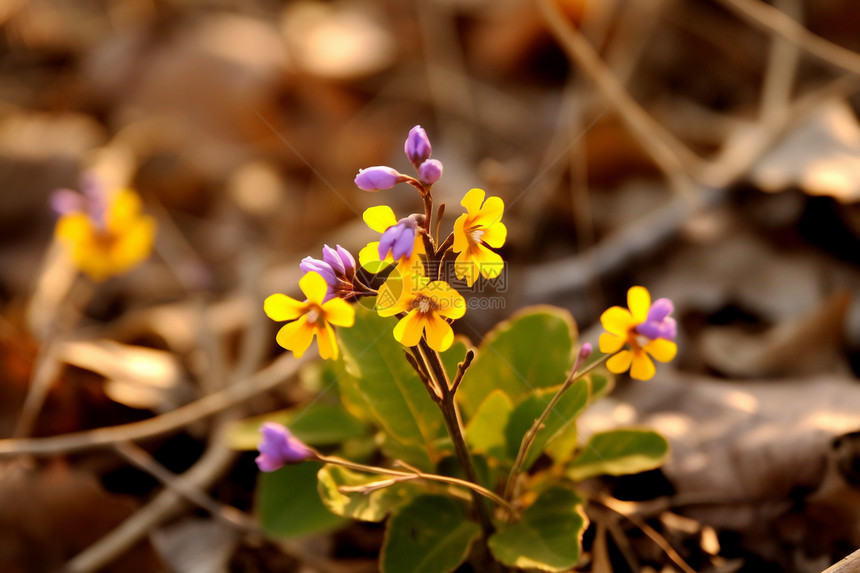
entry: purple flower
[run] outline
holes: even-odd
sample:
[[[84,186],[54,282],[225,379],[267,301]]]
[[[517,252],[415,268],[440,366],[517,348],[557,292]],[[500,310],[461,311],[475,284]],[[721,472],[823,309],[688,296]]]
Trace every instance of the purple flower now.
[[[582,361],[586,360],[591,354],[593,350],[592,344],[586,341],[581,347],[578,354],[578,360]]]
[[[417,170],[418,171],[419,179],[424,183],[428,185],[432,185],[441,177],[443,170],[443,166],[441,162],[435,159],[429,159],[420,164]]]
[[[328,288],[323,303],[346,291],[353,292],[353,280],[355,276],[356,265],[354,257],[345,249],[338,244],[334,249],[325,244],[323,251],[323,260],[306,257],[302,260],[299,266],[304,273],[315,272],[321,275],[326,281]]]
[[[375,166],[364,169],[360,169],[354,181],[359,188],[366,191],[374,191],[391,188],[399,182],[406,180],[406,177],[391,167],[383,166]]]
[[[395,225],[387,228],[383,233],[380,239],[378,250],[380,260],[384,260],[389,252],[395,260],[411,256],[413,251],[417,229],[417,222],[414,218],[408,217],[398,221]]]
[[[313,451],[295,437],[291,433],[284,425],[266,421],[260,429],[262,438],[258,446],[260,454],[255,460],[260,470],[266,472],[272,472],[288,464],[295,464],[314,457]]]
[[[415,125],[410,131],[404,145],[404,150],[407,157],[413,164],[416,168],[430,157],[432,151],[432,147],[424,129],[419,125]]]
[[[91,173],[82,175],[80,182],[82,194],[66,188],[58,189],[52,193],[49,201],[52,209],[60,215],[66,215],[74,213],[85,213],[96,228],[103,229],[107,228],[107,215],[109,199],[108,193],[97,176]]]
[[[647,313],[646,320],[642,323],[636,326],[636,332],[650,339],[655,340],[659,338],[665,339],[671,341],[675,339],[677,332],[676,320],[668,316],[675,310],[673,304],[668,298],[661,298],[653,302]]]

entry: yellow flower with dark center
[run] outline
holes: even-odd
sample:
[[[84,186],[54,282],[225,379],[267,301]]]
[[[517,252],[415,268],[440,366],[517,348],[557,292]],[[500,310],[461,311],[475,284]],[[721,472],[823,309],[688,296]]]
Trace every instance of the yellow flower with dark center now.
[[[147,258],[152,252],[156,230],[155,219],[141,212],[141,202],[138,194],[129,189],[122,189],[109,194],[99,192],[97,198],[93,192],[88,200],[82,195],[66,190],[67,198],[76,196],[80,198],[62,214],[55,227],[55,236],[65,247],[75,265],[93,280],[100,281],[126,272]]]
[[[504,209],[504,202],[498,197],[489,197],[484,202],[485,192],[476,188],[469,191],[460,203],[468,211],[454,222],[454,235],[453,250],[458,253],[454,267],[457,278],[466,280],[468,286],[472,286],[480,275],[488,279],[496,278],[501,274],[504,264],[502,257],[486,246],[497,248],[502,247],[506,239],[507,229],[501,221]]]
[[[600,335],[599,344],[600,351],[608,354],[615,353],[605,364],[612,373],[622,373],[630,369],[630,374],[633,379],[646,380],[652,378],[657,371],[651,357],[661,362],[667,362],[673,359],[677,352],[677,345],[673,341],[676,330],[675,321],[668,316],[672,310],[672,303],[667,299],[658,299],[652,306],[650,293],[644,287],[634,286],[628,290],[628,310],[618,306],[607,309],[601,316],[601,322],[606,332]],[[627,349],[621,349],[626,345]]]
[[[294,352],[296,357],[301,357],[310,345],[316,334],[320,357],[326,359],[337,359],[338,349],[335,334],[332,325],[348,327],[354,324],[355,310],[344,299],[336,298],[323,302],[328,289],[325,279],[317,272],[309,272],[300,279],[299,286],[308,300],[302,302],[283,294],[272,294],[264,300],[264,310],[268,317],[276,321],[292,321],[282,327],[277,334],[276,339],[281,346]]]
[[[394,316],[400,313],[407,313],[396,325],[393,332],[395,339],[405,346],[416,346],[424,334],[430,347],[438,351],[447,350],[453,342],[454,336],[452,328],[446,319],[459,319],[465,314],[466,306],[464,298],[444,281],[431,281],[418,272],[403,276],[397,276],[386,281],[379,290],[377,309],[378,314],[383,317]],[[390,301],[389,305],[380,306],[378,301]]]
[[[423,265],[419,256],[425,254],[424,242],[414,223],[407,220],[398,221],[392,209],[387,204],[368,208],[363,214],[363,218],[366,224],[373,230],[383,234],[381,241],[371,242],[359,252],[359,262],[361,266],[367,268],[373,272],[377,272],[388,265],[396,263],[399,272],[404,275],[411,273],[417,268]],[[404,241],[411,236],[408,246]],[[384,239],[383,248],[379,248]]]

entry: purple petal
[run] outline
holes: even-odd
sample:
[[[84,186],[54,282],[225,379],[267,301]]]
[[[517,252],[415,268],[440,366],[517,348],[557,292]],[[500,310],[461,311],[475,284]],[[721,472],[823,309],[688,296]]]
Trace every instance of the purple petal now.
[[[285,426],[267,421],[260,429],[262,437],[257,449],[262,453],[255,460],[261,471],[275,471],[284,465],[303,461],[313,455],[310,449],[293,435]]]
[[[411,256],[413,251],[415,240],[415,229],[407,226],[405,226],[396,238],[393,246],[392,247],[392,255],[394,259],[399,259]]]
[[[345,275],[346,271],[343,263],[339,256],[337,251],[327,245],[324,245],[323,250],[323,259],[332,269],[336,275]]]
[[[384,260],[394,245],[399,234],[400,230],[398,225],[395,225],[388,228],[381,236],[378,249],[380,260]]]
[[[673,312],[674,306],[670,299],[666,298],[661,298],[653,302],[647,314],[647,321],[661,322]]]
[[[652,340],[660,338],[661,328],[660,323],[650,321],[646,321],[636,326],[636,332],[647,338]]]
[[[336,286],[338,282],[333,268],[326,262],[310,257],[305,257],[300,263],[300,268],[304,273],[313,272],[319,273],[325,280],[329,286]]]
[[[375,166],[360,170],[355,179],[355,184],[361,189],[367,191],[373,191],[392,188],[404,176],[392,168],[385,166]]]
[[[408,159],[416,166],[422,163],[430,157],[432,151],[432,147],[424,129],[419,125],[415,125],[410,131],[404,145],[404,151]]]
[[[85,199],[83,195],[70,189],[63,188],[57,190],[52,193],[49,200],[51,208],[54,212],[60,215],[65,215],[74,212],[80,212],[85,210]]]
[[[440,161],[433,159],[429,159],[420,164],[418,171],[419,179],[426,184],[431,185],[438,181],[442,174],[443,170],[443,166]]]
[[[336,250],[339,257],[344,266],[346,276],[351,281],[354,276],[356,268],[356,261],[349,251],[338,245],[336,245]]]

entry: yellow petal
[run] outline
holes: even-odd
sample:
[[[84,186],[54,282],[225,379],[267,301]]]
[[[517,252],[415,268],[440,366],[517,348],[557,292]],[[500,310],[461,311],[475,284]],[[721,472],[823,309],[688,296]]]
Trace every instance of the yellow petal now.
[[[460,253],[456,258],[454,264],[454,271],[457,278],[463,280],[465,279],[467,286],[471,287],[477,279],[479,275],[479,269],[477,264],[473,262],[471,254],[471,249],[467,249]]]
[[[440,352],[447,350],[452,344],[454,337],[453,331],[450,325],[443,319],[434,313],[432,313],[426,316],[424,331],[426,335],[427,341],[430,347]]]
[[[317,326],[316,331],[319,354],[324,359],[337,359],[338,355],[338,349],[334,331],[330,325],[326,324],[321,328]]]
[[[379,240],[368,244],[359,251],[359,262],[362,267],[366,267],[371,263],[378,263],[380,260],[378,253]],[[371,272],[378,272],[370,268]]]
[[[628,291],[628,306],[635,322],[637,324],[645,321],[651,304],[651,297],[649,291],[645,288],[641,286],[633,286]]]
[[[457,319],[462,317],[466,311],[466,302],[462,295],[453,288],[446,281],[432,281],[422,290],[422,294],[431,298],[437,305],[437,312],[443,316],[452,319]]]
[[[480,257],[475,257],[478,263],[480,274],[487,279],[492,279],[497,277],[502,273],[504,266],[504,262],[501,256],[483,246],[479,246]]]
[[[618,306],[614,306],[604,311],[600,318],[603,328],[608,332],[621,337],[626,337],[629,331],[635,324],[632,316],[628,310]]]
[[[464,230],[464,226],[468,216],[467,214],[462,214],[455,220],[453,228],[454,240],[452,248],[455,252],[462,252],[469,248],[469,242]]]
[[[482,236],[482,241],[492,247],[497,248],[502,247],[506,239],[507,230],[505,225],[501,222],[497,222],[484,228],[484,233]]]
[[[306,297],[308,302],[314,304],[321,305],[327,293],[327,284],[325,280],[319,273],[313,272],[308,272],[299,280],[299,287]]]
[[[79,213],[73,213],[59,218],[55,228],[55,234],[59,240],[69,243],[85,240],[92,235],[93,231],[91,222],[85,214]]]
[[[320,306],[325,314],[325,320],[337,326],[350,327],[354,325],[355,311],[352,305],[340,298],[334,298]]]
[[[122,232],[127,222],[132,219],[136,218],[141,209],[141,201],[139,195],[135,192],[129,189],[122,189],[115,192],[112,196],[109,201],[107,216],[107,225],[113,232]]]
[[[677,344],[671,341],[663,339],[656,339],[644,346],[644,350],[648,352],[655,359],[661,362],[669,362],[677,355]]]
[[[474,214],[479,212],[485,196],[485,191],[477,188],[473,188],[466,194],[460,204],[466,209],[469,214]]]
[[[414,346],[418,344],[424,329],[423,321],[420,313],[416,310],[411,310],[406,317],[402,318],[395,327],[393,332],[395,339],[405,346]]]
[[[306,308],[306,304],[286,295],[278,293],[271,295],[264,300],[264,313],[271,319],[277,321],[284,321],[296,319],[303,314]]]
[[[156,222],[152,217],[142,216],[128,222],[128,227],[119,234],[114,242],[111,255],[117,265],[121,268],[121,272],[130,268],[147,258],[151,254],[156,232]]]
[[[389,227],[395,225],[397,222],[396,216],[390,206],[384,205],[369,207],[363,214],[363,218],[366,224],[373,230],[382,233]]]
[[[501,198],[493,196],[488,198],[487,198],[474,222],[476,224],[486,228],[495,223],[499,222],[503,215],[504,208],[504,204]]]
[[[619,374],[627,371],[631,364],[633,357],[632,353],[628,350],[622,350],[610,358],[606,363],[607,369],[616,374]]]
[[[380,316],[385,317],[393,316],[401,312],[405,312],[411,309],[412,297],[411,292],[407,290],[409,278],[405,282],[396,270],[392,274],[379,289],[375,304],[375,308]]]
[[[614,353],[620,350],[625,345],[625,339],[610,333],[602,333],[599,338],[599,348],[601,352],[608,354]]]
[[[640,350],[641,351],[636,352],[633,358],[630,374],[631,377],[638,380],[647,380],[651,378],[655,375],[656,371],[655,365],[645,352]]]
[[[306,321],[303,316],[297,320],[284,325],[277,334],[276,339],[279,345],[289,350],[293,351],[297,358],[302,356],[309,346],[313,338],[314,328]]]

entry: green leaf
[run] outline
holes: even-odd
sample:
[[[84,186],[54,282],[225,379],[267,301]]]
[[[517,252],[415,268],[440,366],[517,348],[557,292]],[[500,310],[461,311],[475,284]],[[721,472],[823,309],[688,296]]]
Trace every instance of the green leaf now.
[[[539,430],[522,466],[523,471],[527,471],[537,459],[550,441],[569,432],[575,433],[575,419],[587,405],[589,396],[589,384],[587,378],[575,381],[564,394],[543,422],[543,427]],[[508,456],[515,458],[525,435],[550,402],[557,389],[547,389],[529,397],[516,406],[511,414],[505,429]]]
[[[341,406],[318,401],[307,405],[288,409],[250,418],[236,422],[229,427],[226,436],[228,445],[234,449],[247,450],[255,450],[260,440],[259,428],[266,422],[276,422],[287,426],[293,434],[303,442],[316,447],[338,445],[350,439],[368,435],[369,428],[346,412]]]
[[[392,333],[396,320],[392,318],[382,318],[370,310],[356,305],[355,325],[350,328],[340,328],[338,333],[348,375],[339,379],[341,394],[346,401],[370,414],[375,425],[388,434],[389,444],[396,442],[397,457],[426,470],[431,469],[438,455],[433,446],[435,439],[445,433],[444,423],[437,405],[431,400],[425,387],[404,356],[405,348],[394,339]]]
[[[657,432],[645,429],[621,429],[597,433],[592,436],[578,454],[567,466],[565,475],[575,481],[580,481],[593,476],[606,474],[611,475],[621,475],[637,473],[659,467],[665,460],[668,455],[669,448],[667,440]]]
[[[510,398],[499,389],[490,393],[470,420],[465,431],[465,439],[473,452],[480,452],[499,459],[507,459],[505,429],[513,408]]]
[[[314,462],[305,462],[295,465],[288,465],[274,472],[260,474],[255,494],[255,503],[262,527],[267,534],[273,537],[297,537],[314,535],[334,530],[348,523],[345,519],[332,513],[326,509],[317,493],[317,473],[321,464]]]
[[[391,518],[382,549],[381,567],[382,573],[443,573],[455,570],[464,560],[472,543],[480,534],[479,526],[468,519],[460,503],[449,497],[436,495],[427,495],[416,498]]]
[[[340,466],[326,464],[318,471],[318,490],[323,503],[332,513],[349,518],[374,522],[382,521],[389,513],[404,505],[421,492],[421,488],[410,482],[400,482],[365,493],[358,491],[342,491],[338,488],[345,487],[364,486],[368,484],[383,485],[390,482],[391,476],[356,472]]]
[[[565,379],[574,361],[573,345],[577,336],[576,328],[570,313],[565,310],[549,306],[538,306],[525,309],[498,325],[484,337],[475,359],[466,374],[458,392],[459,402],[467,418],[471,417],[490,393],[499,388],[516,404],[537,389],[560,385]]]
[[[597,368],[586,377],[590,382],[591,387],[590,392],[591,396],[590,401],[592,402],[597,399],[606,395],[612,390],[615,384],[614,376],[603,368]]]
[[[573,567],[579,559],[582,535],[586,525],[586,519],[581,505],[582,501],[573,491],[560,487],[553,487],[542,492],[535,502],[522,513],[521,517],[517,522],[509,524],[499,524],[497,530],[489,539],[489,546],[495,558],[507,566],[521,568],[532,568],[553,572],[564,571]]]

